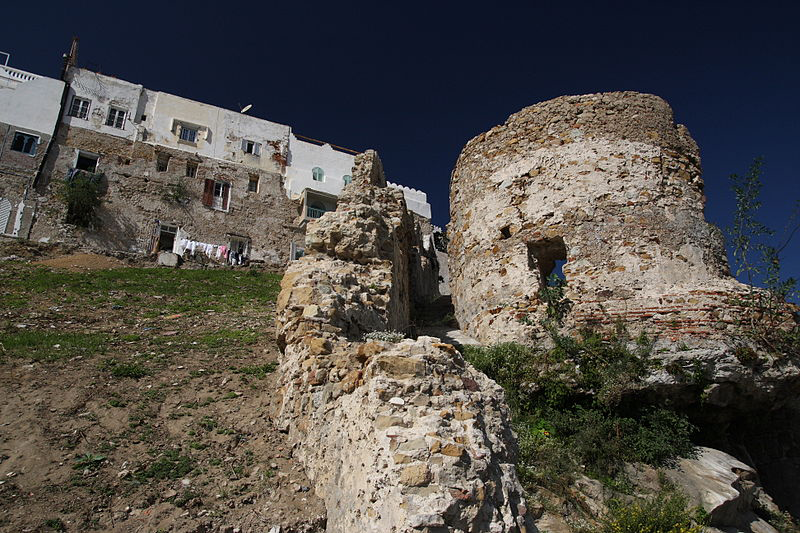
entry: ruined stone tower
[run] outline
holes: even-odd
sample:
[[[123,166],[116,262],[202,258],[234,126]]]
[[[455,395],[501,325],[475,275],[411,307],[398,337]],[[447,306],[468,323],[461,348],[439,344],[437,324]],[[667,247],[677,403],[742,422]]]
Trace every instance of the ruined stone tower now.
[[[483,342],[530,339],[537,331],[543,307],[537,294],[548,276],[562,264],[570,299],[575,303],[569,320],[579,323],[611,323],[618,320],[674,337],[686,334],[706,337],[735,327],[737,310],[726,302],[744,288],[730,276],[720,233],[703,219],[704,198],[698,147],[684,126],[674,124],[670,106],[658,96],[629,92],[560,97],[521,110],[501,125],[468,141],[458,160],[451,180],[450,267],[456,316],[464,329]]]

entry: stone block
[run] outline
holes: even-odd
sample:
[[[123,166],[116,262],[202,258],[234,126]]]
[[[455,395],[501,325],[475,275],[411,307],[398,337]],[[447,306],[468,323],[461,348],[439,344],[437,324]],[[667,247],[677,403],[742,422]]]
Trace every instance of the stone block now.
[[[157,259],[158,265],[163,266],[175,268],[181,265],[182,260],[180,256],[174,253],[170,252],[160,252]]]

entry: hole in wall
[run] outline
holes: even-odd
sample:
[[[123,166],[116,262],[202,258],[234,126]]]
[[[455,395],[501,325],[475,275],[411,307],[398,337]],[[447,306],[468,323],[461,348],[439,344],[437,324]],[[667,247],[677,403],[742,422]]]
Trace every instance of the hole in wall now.
[[[563,272],[563,267],[567,259],[566,245],[562,237],[556,237],[532,242],[527,244],[528,258],[528,265],[531,270],[538,270],[542,284],[553,284],[553,281],[547,281],[553,275],[565,280]]]
[[[507,239],[511,237],[510,226],[505,226],[500,229],[501,237],[503,239]]]

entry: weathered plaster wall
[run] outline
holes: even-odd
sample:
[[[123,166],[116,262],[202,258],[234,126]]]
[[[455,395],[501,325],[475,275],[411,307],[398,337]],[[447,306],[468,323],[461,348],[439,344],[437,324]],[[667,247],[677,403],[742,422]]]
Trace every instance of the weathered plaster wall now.
[[[336,211],[309,223],[305,257],[289,265],[278,300],[278,338],[284,353],[280,368],[280,393],[277,399],[277,421],[286,431],[326,507],[328,532],[533,532],[513,465],[516,452],[502,388],[468,365],[452,346],[429,337],[399,342],[359,342],[363,333],[407,326],[413,285],[421,243],[399,190],[386,187],[378,156],[369,150],[355,159],[352,185],[345,188]],[[435,288],[436,271],[429,275]]]
[[[302,242],[302,230],[292,223],[298,213],[298,205],[284,196],[281,175],[164,148],[156,148],[149,144],[129,141],[79,128],[68,128],[63,131],[54,151],[52,166],[49,171],[52,178],[47,190],[42,213],[34,227],[32,239],[77,241],[99,247],[148,253],[156,221],[178,226],[188,238],[218,245],[229,244],[231,234],[251,238],[251,259],[262,260],[273,266],[282,266],[287,263],[291,242]],[[107,188],[100,211],[101,225],[96,231],[81,230],[63,224],[64,206],[53,193],[74,163],[78,150],[100,154],[97,171],[104,174]],[[227,211],[216,210],[201,204],[205,178],[223,180],[231,185],[230,203]],[[169,185],[182,182],[189,193],[185,205],[167,201],[162,198],[169,190]],[[171,155],[166,172],[158,172],[156,164],[157,152]],[[259,178],[259,192],[248,192],[247,185],[252,175]],[[199,165],[194,178],[186,177],[187,160]]]
[[[725,302],[745,288],[730,277],[720,233],[703,219],[704,199],[698,148],[683,125],[675,125],[668,104],[656,96],[628,92],[562,97],[526,108],[495,128],[469,141],[462,152],[452,176],[449,259],[452,288],[457,317],[470,333],[485,342],[529,339],[536,334],[538,320],[523,320],[544,310],[537,293],[555,260],[564,259],[563,272],[569,286],[567,295],[575,304],[571,317],[578,322],[611,323],[620,318],[631,324],[643,323],[672,335],[688,334],[709,335],[736,328],[737,310]]]

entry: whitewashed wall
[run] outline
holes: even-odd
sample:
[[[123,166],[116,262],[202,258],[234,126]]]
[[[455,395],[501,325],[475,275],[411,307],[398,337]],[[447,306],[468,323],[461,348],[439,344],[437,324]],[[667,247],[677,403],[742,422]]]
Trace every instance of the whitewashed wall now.
[[[0,65],[0,121],[31,132],[52,135],[58,120],[61,97],[64,85],[62,81],[33,74],[23,71]]]

